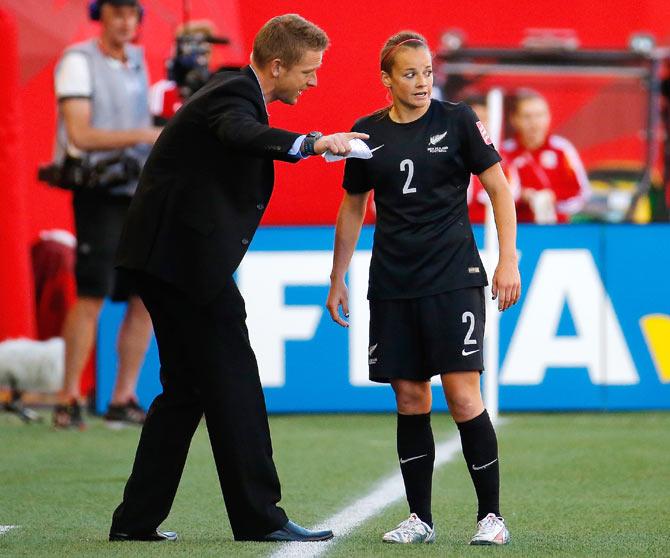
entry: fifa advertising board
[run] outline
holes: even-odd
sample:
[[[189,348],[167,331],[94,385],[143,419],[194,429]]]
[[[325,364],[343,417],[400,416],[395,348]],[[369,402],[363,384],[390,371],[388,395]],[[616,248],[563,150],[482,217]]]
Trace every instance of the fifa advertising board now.
[[[499,316],[499,398],[501,411],[607,410],[670,409],[670,255],[670,225],[592,225],[548,226],[520,225],[518,243],[523,292],[519,303]],[[394,397],[389,386],[368,381],[368,305],[366,297],[373,228],[364,228],[348,274],[350,313],[348,330],[333,323],[324,305],[328,291],[334,233],[333,227],[267,227],[259,230],[235,277],[246,302],[247,322],[270,412],[394,411]],[[99,331],[97,408],[104,409],[110,397],[116,369],[115,340],[123,310],[121,305],[106,304]],[[144,406],[160,391],[158,353],[153,342],[141,374],[138,393]],[[434,409],[445,409],[438,382],[434,382]],[[483,247],[483,227],[474,226],[478,246]]]

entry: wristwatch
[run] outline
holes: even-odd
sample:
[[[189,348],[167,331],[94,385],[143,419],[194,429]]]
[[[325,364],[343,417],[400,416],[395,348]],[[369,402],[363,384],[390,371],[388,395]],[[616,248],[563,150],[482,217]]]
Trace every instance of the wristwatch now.
[[[307,134],[304,139],[300,149],[302,155],[307,156],[312,156],[316,154],[314,150],[314,145],[317,140],[323,136],[323,133],[316,131],[312,131]]]

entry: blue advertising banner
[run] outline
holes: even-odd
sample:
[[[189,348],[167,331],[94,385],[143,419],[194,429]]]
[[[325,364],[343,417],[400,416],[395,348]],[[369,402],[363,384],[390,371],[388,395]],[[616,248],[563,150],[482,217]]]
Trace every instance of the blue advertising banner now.
[[[520,225],[518,243],[523,290],[519,304],[499,316],[499,398],[501,411],[670,409],[670,299],[666,293],[670,271],[670,225],[594,225],[544,226]],[[373,229],[365,227],[349,270],[350,328],[344,329],[333,322],[324,306],[328,290],[334,231],[332,227],[277,227],[260,229],[235,277],[246,302],[250,337],[256,353],[269,412],[389,411],[396,409],[391,388],[367,381],[368,335],[367,279]],[[97,408],[104,411],[109,400],[116,372],[116,337],[125,306],[107,303],[99,327]],[[153,341],[139,379],[138,394],[146,407],[159,391],[157,349]],[[434,409],[446,409],[439,382],[434,384]],[[481,253],[491,278],[496,257]],[[474,226],[478,246],[483,247],[483,228]]]

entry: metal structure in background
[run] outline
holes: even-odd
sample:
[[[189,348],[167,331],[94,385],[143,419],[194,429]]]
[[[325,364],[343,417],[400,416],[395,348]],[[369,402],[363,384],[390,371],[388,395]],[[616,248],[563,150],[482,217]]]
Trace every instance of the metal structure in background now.
[[[637,186],[624,220],[631,220],[638,200],[650,190],[653,171],[658,161],[661,139],[664,143],[663,156],[663,181],[666,193],[670,185],[670,79],[665,73],[670,66],[670,48],[656,48],[652,37],[640,34],[631,38],[631,50],[599,49],[577,49],[577,41],[562,41],[551,44],[529,44],[524,48],[475,48],[463,47],[463,37],[457,33],[447,32],[443,39],[444,49],[436,54],[438,75],[446,76],[443,86],[445,97],[449,99],[458,99],[464,88],[474,85],[483,78],[494,76],[519,76],[604,77],[636,79],[642,83],[646,92],[646,123],[645,154],[642,171],[637,182]]]

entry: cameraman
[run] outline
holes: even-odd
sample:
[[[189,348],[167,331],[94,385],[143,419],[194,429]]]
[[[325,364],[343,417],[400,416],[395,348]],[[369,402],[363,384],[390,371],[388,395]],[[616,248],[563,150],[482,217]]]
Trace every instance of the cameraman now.
[[[58,103],[58,125],[56,143],[56,163],[74,165],[83,179],[66,186],[74,190],[73,200],[76,234],[78,242],[76,265],[77,300],[68,312],[63,328],[65,347],[65,376],[59,404],[54,408],[53,423],[56,428],[84,428],[79,398],[80,378],[93,346],[103,299],[109,295],[113,300],[129,300],[118,340],[119,364],[116,386],[105,419],[115,423],[143,423],[144,411],[139,407],[135,394],[136,380],[151,336],[151,321],[143,304],[114,268],[113,262],[125,214],[136,188],[139,171],[160,131],[152,126],[148,105],[148,80],[142,49],[131,44],[142,16],[142,7],[137,0],[95,0],[89,6],[91,20],[100,21],[100,36],[67,48],[56,68],[55,87]]]
[[[188,22],[179,26],[176,32],[176,43],[171,57],[166,63],[168,79],[159,80],[151,86],[149,96],[150,109],[154,117],[154,124],[165,125],[187,99],[207,82],[211,74],[209,67],[211,56],[211,45],[213,41],[222,44],[228,43],[226,39],[214,37],[214,24],[207,20]]]

